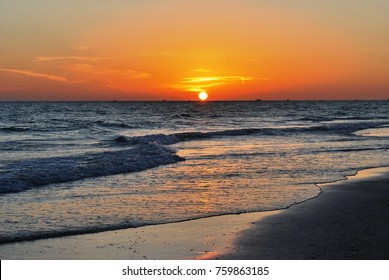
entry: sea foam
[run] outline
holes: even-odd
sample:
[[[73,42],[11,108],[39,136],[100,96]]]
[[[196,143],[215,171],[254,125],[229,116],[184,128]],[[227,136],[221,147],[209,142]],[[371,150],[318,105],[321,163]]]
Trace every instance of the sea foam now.
[[[13,172],[4,173],[0,173],[0,193],[17,192],[31,188],[56,183],[70,182],[87,178],[119,174],[140,171],[162,165],[176,163],[185,159],[178,156],[170,149],[156,144],[149,143],[147,144],[138,145],[122,150],[88,154],[77,156],[32,159],[7,165],[2,167]]]

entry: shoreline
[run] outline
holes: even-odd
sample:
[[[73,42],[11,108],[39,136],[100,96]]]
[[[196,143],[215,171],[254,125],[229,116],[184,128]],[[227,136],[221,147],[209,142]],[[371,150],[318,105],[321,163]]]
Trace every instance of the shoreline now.
[[[385,225],[385,218],[389,211],[389,167],[383,167],[363,170],[340,181],[317,185],[322,189],[319,195],[281,210],[218,216],[168,224],[156,225],[97,233],[10,243],[0,245],[0,259],[101,259],[105,260],[118,259],[155,259],[159,260],[166,259],[316,259],[377,259],[389,257],[389,242],[382,237],[389,235],[389,225]],[[374,228],[376,233],[369,231],[368,237],[366,230]],[[378,198],[382,203],[371,205]],[[344,220],[339,219],[339,214],[343,211],[341,215]],[[380,212],[382,218],[376,219]],[[350,236],[349,232],[353,234],[359,236]],[[364,205],[358,205],[363,201]],[[369,224],[368,228],[363,224]],[[299,228],[305,229],[299,232]],[[377,246],[377,242],[383,246]]]
[[[253,227],[243,231],[233,245],[233,249],[226,254],[221,254],[217,259],[294,260],[306,260],[310,259],[329,260],[380,260],[389,259],[389,226],[387,219],[389,212],[389,166],[358,171],[356,175],[347,177],[347,179],[332,183],[320,184],[322,192],[318,197],[292,206],[276,214],[257,221]]]
[[[254,221],[261,219],[281,210],[266,212],[259,212],[218,216],[187,221],[118,230],[87,234],[9,243],[0,245],[0,259],[5,260],[100,260],[141,260],[145,259],[158,260],[167,260],[176,259],[180,260],[203,259],[209,259],[228,251],[233,241],[240,232],[250,227]]]

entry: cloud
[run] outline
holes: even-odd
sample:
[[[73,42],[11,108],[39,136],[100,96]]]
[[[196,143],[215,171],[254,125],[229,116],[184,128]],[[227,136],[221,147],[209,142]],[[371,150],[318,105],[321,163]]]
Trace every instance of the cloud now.
[[[126,77],[136,79],[142,79],[147,78],[151,76],[151,74],[138,71],[136,70],[130,69],[126,71]]]
[[[187,90],[186,91],[194,92],[198,92],[203,91],[206,89],[214,87],[219,85],[226,84],[222,82],[215,82],[217,83],[213,83],[198,85],[189,85],[179,86],[175,86],[175,88]]]
[[[102,67],[96,67],[92,64],[84,63],[65,63],[57,67],[66,71],[87,73],[96,76],[122,77],[132,79],[145,79],[151,76],[152,74],[132,69],[128,69],[106,70],[100,68]]]
[[[36,63],[53,63],[57,68],[62,69],[67,71],[88,73],[96,76],[103,75],[111,75],[123,77],[131,79],[143,79],[147,78],[151,76],[151,74],[132,69],[125,69],[105,70],[101,67],[95,66],[95,63],[104,60],[109,59],[109,57],[78,56],[39,56],[32,60]]]
[[[39,56],[41,57],[36,57],[33,61],[33,62],[38,63],[48,62],[59,61],[80,61],[97,62],[102,60],[109,59],[109,57],[94,57],[88,56],[90,57],[78,56]]]
[[[176,88],[183,89],[187,91],[200,91],[209,88],[224,84],[240,82],[243,83],[247,81],[260,80],[268,80],[268,78],[257,78],[246,76],[199,76],[197,77],[189,77],[181,79],[177,84],[172,87]]]
[[[212,77],[191,77],[185,78],[180,81],[182,83],[197,83],[195,84],[207,83],[211,81],[228,82],[233,82],[238,81],[242,82],[254,80],[256,78],[244,76],[214,76]]]
[[[67,82],[69,81],[65,78],[60,76],[49,74],[43,73],[39,73],[32,71],[26,70],[12,69],[0,68],[0,71],[17,74],[27,76],[40,78],[54,81],[63,82]]]
[[[105,85],[106,88],[116,90],[123,92],[128,92],[128,90],[120,85],[111,80],[108,80]]]

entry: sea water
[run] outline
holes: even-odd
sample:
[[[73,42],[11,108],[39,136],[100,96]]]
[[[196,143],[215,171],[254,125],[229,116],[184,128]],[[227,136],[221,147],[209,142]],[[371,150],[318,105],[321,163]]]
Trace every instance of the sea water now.
[[[361,169],[389,165],[389,101],[307,101],[259,102],[0,102],[0,243],[110,230],[181,221],[218,215],[280,209],[316,196],[321,192],[316,183],[336,181]]]

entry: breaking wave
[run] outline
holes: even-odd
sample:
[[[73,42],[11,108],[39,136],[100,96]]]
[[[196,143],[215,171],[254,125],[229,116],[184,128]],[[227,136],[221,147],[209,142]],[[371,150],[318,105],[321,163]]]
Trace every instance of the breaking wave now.
[[[56,183],[70,182],[87,178],[119,174],[140,171],[159,166],[178,162],[184,160],[168,148],[154,144],[145,144],[118,151],[113,151],[73,156],[49,158],[31,159],[26,161],[9,164],[1,168],[7,170],[12,170],[12,172],[0,173],[0,193],[17,192],[40,186]]]
[[[175,152],[165,146],[184,141],[198,140],[219,137],[226,137],[256,135],[284,135],[290,133],[331,133],[350,134],[359,130],[377,126],[383,122],[378,121],[374,122],[346,123],[333,123],[307,127],[260,128],[247,128],[205,132],[185,132],[170,134],[155,134],[131,137],[119,136],[113,142],[119,145],[124,145],[123,150],[109,151],[72,156],[31,159],[24,161],[3,165],[0,170],[0,193],[18,192],[33,188],[50,184],[69,182],[89,178],[121,174],[140,171],[163,165],[176,163],[185,159],[175,154]]]

